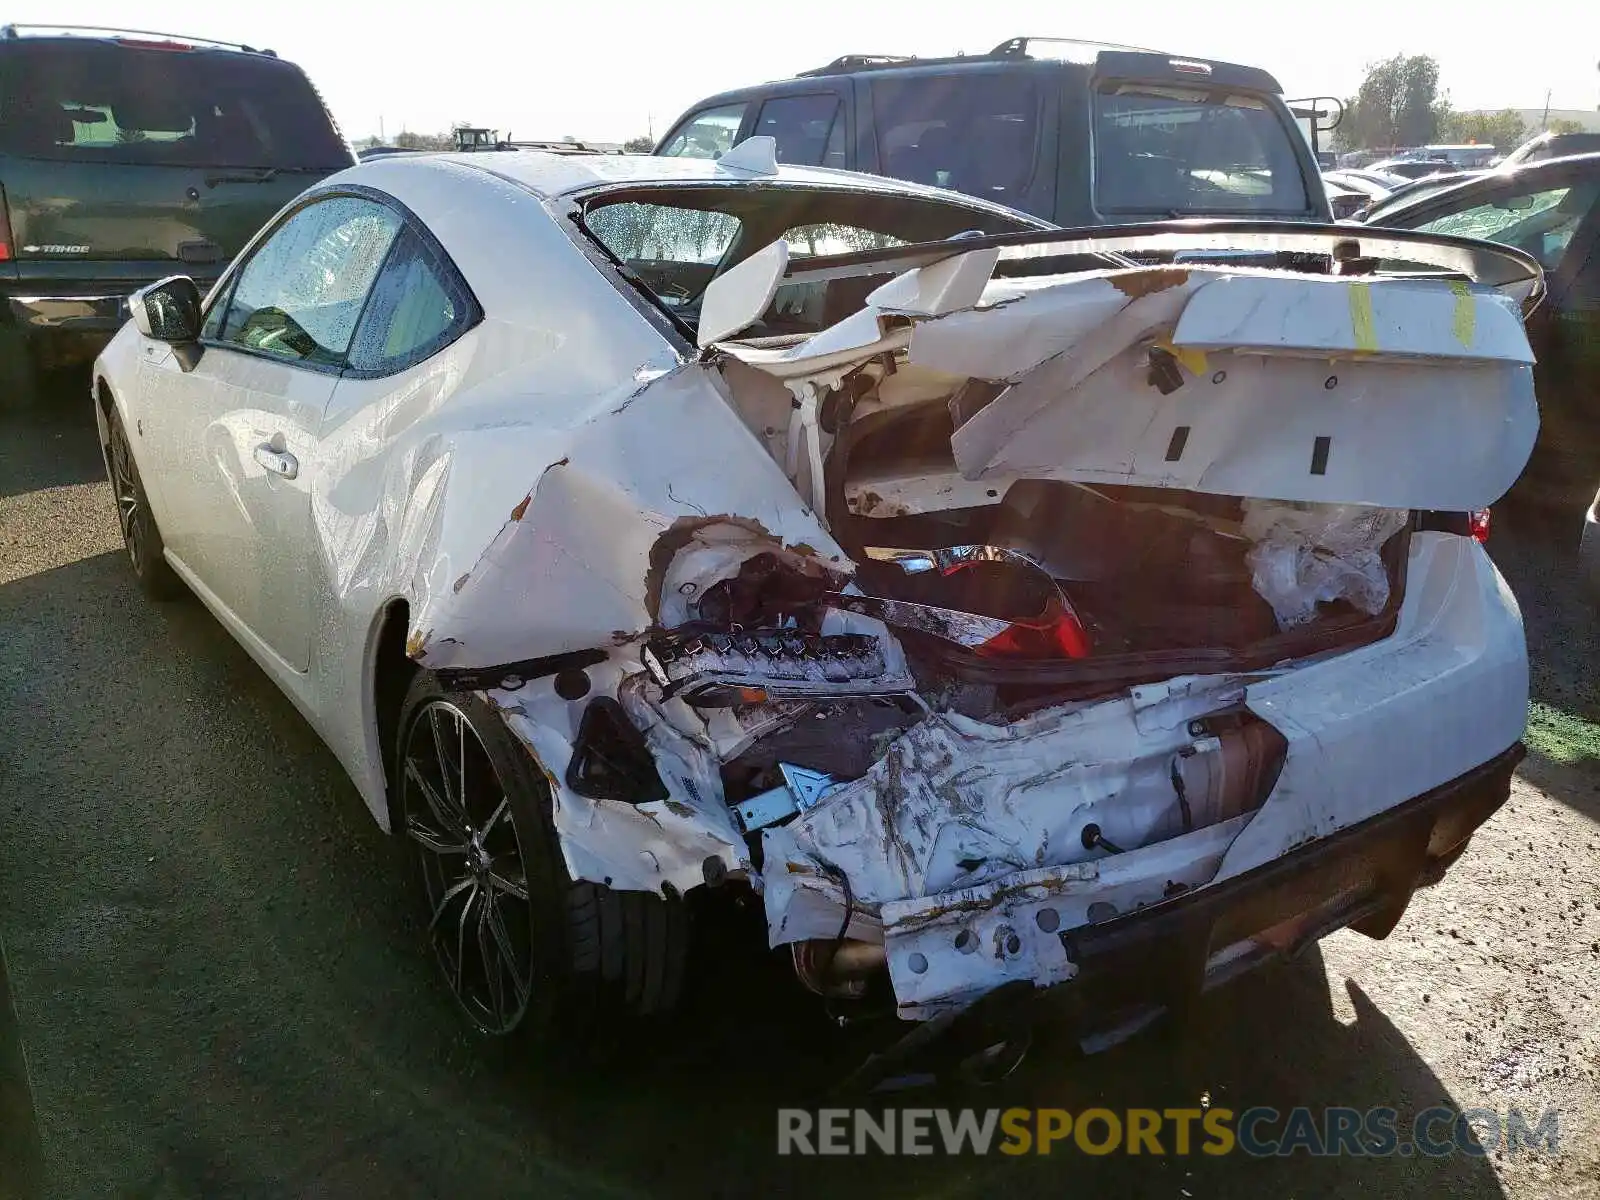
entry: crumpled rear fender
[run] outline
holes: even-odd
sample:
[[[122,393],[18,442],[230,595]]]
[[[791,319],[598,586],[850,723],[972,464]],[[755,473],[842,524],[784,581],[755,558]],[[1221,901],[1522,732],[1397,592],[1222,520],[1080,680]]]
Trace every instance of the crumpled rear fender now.
[[[661,376],[592,418],[556,435],[511,428],[480,432],[456,443],[441,490],[426,516],[427,532],[412,532],[411,543],[429,548],[418,560],[408,652],[429,669],[483,667],[626,641],[657,623],[663,580],[673,557],[702,528],[726,524],[846,570],[846,557],[725,398],[717,368],[693,362]],[[528,446],[527,490],[497,520],[475,509],[470,493],[483,486],[481,472],[488,461],[501,477],[520,443]]]

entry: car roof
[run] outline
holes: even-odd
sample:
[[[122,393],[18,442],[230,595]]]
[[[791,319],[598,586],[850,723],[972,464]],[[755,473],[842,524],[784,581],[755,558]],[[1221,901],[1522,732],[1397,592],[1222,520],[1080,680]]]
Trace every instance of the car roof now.
[[[1008,217],[1039,228],[1051,228],[1050,223],[1008,207],[960,193],[884,177],[820,167],[779,166],[774,176],[724,168],[715,160],[642,155],[556,154],[530,150],[508,150],[416,155],[378,155],[339,176],[356,183],[372,171],[466,168],[505,179],[547,200],[641,186],[711,184],[734,186],[746,184],[840,188],[876,194],[915,196]]]
[[[1544,160],[1516,166],[1510,170],[1495,170],[1474,174],[1450,185],[1414,195],[1407,193],[1397,194],[1391,202],[1379,202],[1372,215],[1388,219],[1407,212],[1416,207],[1431,206],[1441,201],[1477,190],[1484,191],[1496,190],[1514,183],[1536,183],[1545,176],[1555,179],[1569,175],[1583,175],[1591,172],[1600,173],[1600,152]]]

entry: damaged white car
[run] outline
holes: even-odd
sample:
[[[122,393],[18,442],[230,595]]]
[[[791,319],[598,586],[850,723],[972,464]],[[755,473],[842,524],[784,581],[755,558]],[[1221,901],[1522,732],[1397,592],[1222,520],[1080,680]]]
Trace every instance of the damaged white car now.
[[[1538,428],[1523,315],[1543,289],[1537,263],[1515,251],[1441,236],[1233,222],[1063,232],[968,198],[840,172],[776,167],[756,138],[718,162],[514,154],[379,159],[327,180],[279,214],[204,300],[186,278],[148,287],[95,369],[95,405],[131,562],[150,593],[192,588],[287,693],[340,757],[379,823],[408,840],[427,896],[429,935],[449,986],[477,1028],[565,1043],[612,1014],[662,1011],[683,986],[690,892],[750,890],[806,988],[949,1023],[994,994],[1056,1004],[1094,1038],[1129,1029],[1251,965],[1348,925],[1381,938],[1505,799],[1526,715],[1527,663],[1520,614],[1470,523],[1518,477]]]

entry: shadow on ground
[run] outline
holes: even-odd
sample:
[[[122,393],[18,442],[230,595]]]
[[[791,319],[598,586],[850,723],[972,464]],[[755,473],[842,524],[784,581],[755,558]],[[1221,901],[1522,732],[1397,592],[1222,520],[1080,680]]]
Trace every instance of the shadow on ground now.
[[[333,759],[283,697],[196,602],[151,607],[136,594],[121,554],[110,552],[0,586],[0,720],[11,739],[0,759],[0,912],[53,1192],[64,1195],[328,1197],[538,1194],[713,1197],[824,1189],[836,1196],[1120,1195],[1501,1196],[1491,1165],[1479,1158],[1283,1159],[1087,1156],[1067,1147],[1046,1158],[809,1160],[775,1156],[777,1107],[813,1104],[886,1029],[837,1030],[761,943],[759,918],[746,941],[715,936],[738,917],[704,922],[688,1010],[604,1074],[559,1075],[502,1046],[485,1047],[463,1036],[430,964],[390,847]],[[1408,1116],[1453,1099],[1386,1016],[1352,987],[1353,1025],[1337,1019],[1316,952],[1209,997],[1184,1033],[1160,1030],[1107,1054],[1078,1061],[1049,1035],[1014,1077],[995,1088],[901,1101],[994,1107],[1194,1107],[1391,1106]]]
[[[0,498],[48,488],[103,480],[105,468],[96,439],[95,425],[86,375],[81,379],[74,376],[70,384],[52,388],[48,393],[22,409],[0,403],[0,426],[5,432],[0,438]]]
[[[1600,606],[1578,574],[1576,552],[1583,514],[1506,504],[1496,511],[1489,545],[1491,553],[1518,598],[1528,638],[1531,706],[1527,742],[1532,753],[1521,773],[1550,794],[1598,821],[1600,815],[1600,678],[1593,665],[1600,660]]]

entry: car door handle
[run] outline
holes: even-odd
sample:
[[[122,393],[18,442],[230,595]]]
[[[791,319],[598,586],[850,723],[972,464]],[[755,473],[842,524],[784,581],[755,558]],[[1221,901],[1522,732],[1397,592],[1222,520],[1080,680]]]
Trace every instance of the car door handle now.
[[[270,443],[264,443],[254,448],[253,455],[256,462],[265,468],[288,479],[295,479],[298,473],[298,459],[289,452],[275,449]]]

